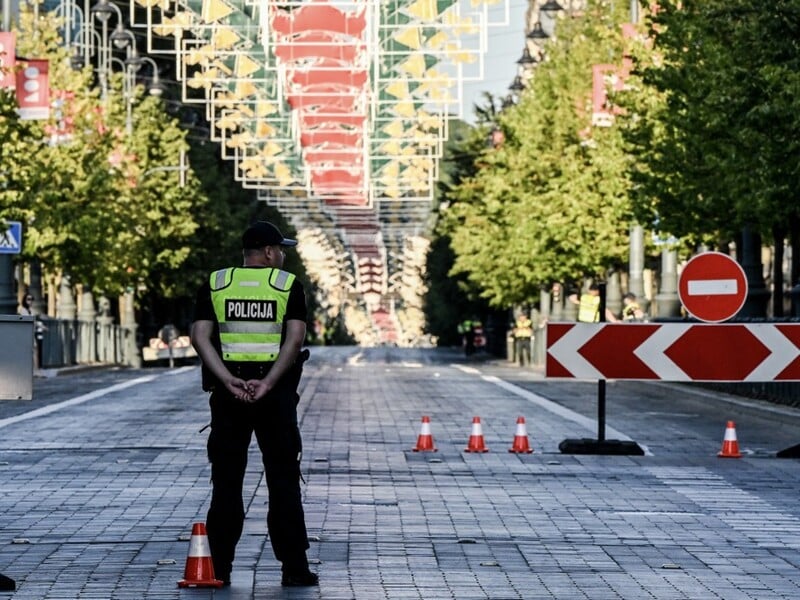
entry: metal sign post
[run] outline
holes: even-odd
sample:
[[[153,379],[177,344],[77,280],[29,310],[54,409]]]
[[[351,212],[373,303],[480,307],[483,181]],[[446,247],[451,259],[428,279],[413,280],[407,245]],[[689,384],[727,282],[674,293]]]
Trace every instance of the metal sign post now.
[[[606,440],[605,434],[606,424],[606,379],[601,377],[598,379],[597,394],[597,439],[565,439],[559,445],[560,452],[566,454],[618,455],[635,455],[640,456],[644,455],[644,451],[636,442],[628,440]],[[602,281],[599,285],[600,300],[599,305],[599,323],[605,323],[606,301],[606,283]]]

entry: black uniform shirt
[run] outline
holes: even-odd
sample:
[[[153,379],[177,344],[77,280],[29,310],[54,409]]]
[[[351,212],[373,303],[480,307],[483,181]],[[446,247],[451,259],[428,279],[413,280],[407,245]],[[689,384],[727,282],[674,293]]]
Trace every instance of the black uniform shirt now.
[[[208,278],[199,289],[196,298],[194,319],[212,321],[214,325],[211,341],[217,351],[221,356],[221,348],[217,318],[212,304],[210,283]],[[302,285],[296,277],[291,286],[283,325],[282,340],[284,340],[287,320],[301,320],[307,323],[307,309],[304,290]],[[273,362],[234,362],[226,361],[225,363],[231,373],[244,379],[263,378],[269,371]],[[203,367],[203,389],[207,391],[213,390],[218,382],[215,376]]]

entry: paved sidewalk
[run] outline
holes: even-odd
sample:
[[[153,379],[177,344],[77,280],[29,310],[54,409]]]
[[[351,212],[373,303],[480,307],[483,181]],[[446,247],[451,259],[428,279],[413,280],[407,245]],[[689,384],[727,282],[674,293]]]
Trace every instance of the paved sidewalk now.
[[[14,600],[56,598],[178,598],[471,599],[800,598],[800,463],[753,454],[739,460],[717,459],[722,430],[708,438],[679,412],[662,418],[671,435],[684,436],[679,449],[664,443],[660,425],[618,408],[609,427],[649,445],[652,457],[562,456],[557,444],[566,437],[591,437],[595,432],[567,405],[591,394],[591,385],[543,382],[535,371],[515,371],[506,364],[475,361],[453,365],[459,355],[427,351],[318,349],[307,366],[300,407],[304,440],[305,508],[312,541],[309,555],[322,580],[319,588],[287,590],[279,587],[280,572],[265,536],[266,492],[254,452],[246,481],[248,515],[228,590],[179,590],[192,522],[204,519],[209,493],[204,434],[197,433],[208,419],[205,395],[198,391],[198,369],[132,372],[131,378],[154,374],[154,378],[41,416],[0,427],[0,572],[18,580]],[[519,415],[526,416],[533,455],[509,454]],[[465,454],[473,415],[481,417],[488,454]],[[423,415],[429,415],[437,453],[412,453]],[[631,402],[644,400],[640,388],[621,387],[613,392]]]

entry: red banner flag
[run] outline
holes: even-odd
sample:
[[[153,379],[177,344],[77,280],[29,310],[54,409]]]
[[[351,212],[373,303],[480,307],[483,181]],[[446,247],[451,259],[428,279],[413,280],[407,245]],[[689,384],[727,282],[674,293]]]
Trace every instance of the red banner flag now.
[[[16,85],[20,119],[25,120],[45,119],[49,118],[49,90],[48,61],[43,59],[30,59],[25,62],[25,67],[16,73]]]

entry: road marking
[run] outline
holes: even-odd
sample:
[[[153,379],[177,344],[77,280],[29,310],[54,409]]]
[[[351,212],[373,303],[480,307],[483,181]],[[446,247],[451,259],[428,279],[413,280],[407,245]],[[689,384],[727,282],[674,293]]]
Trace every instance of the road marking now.
[[[13,424],[49,414],[58,411],[62,409],[81,404],[86,402],[139,384],[148,382],[157,378],[157,375],[150,375],[124,382],[102,389],[98,390],[70,399],[43,407],[18,415],[0,420],[0,428]]]
[[[738,293],[737,279],[709,279],[705,280],[689,280],[687,291],[689,296],[708,295],[734,295]]]
[[[182,374],[189,371],[192,371],[200,368],[197,366],[184,366],[179,368],[166,371],[162,374],[165,375],[172,376]]]

